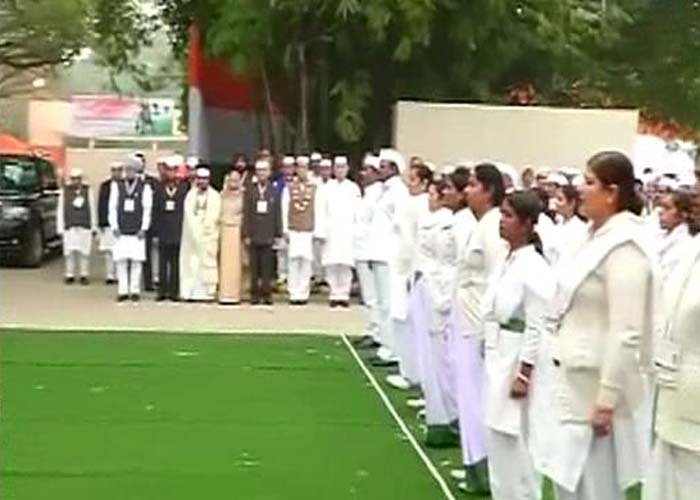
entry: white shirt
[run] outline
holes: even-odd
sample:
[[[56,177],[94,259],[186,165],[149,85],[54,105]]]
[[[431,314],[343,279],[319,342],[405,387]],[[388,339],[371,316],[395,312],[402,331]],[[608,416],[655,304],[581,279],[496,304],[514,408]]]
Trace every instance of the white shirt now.
[[[563,256],[573,251],[588,235],[588,225],[579,217],[575,215],[568,220],[563,221],[555,226],[552,233],[549,246],[544,247],[546,257],[550,265],[554,266],[558,264]]]
[[[689,242],[692,241],[687,224],[682,223],[669,232],[664,233],[659,244],[659,254],[663,279],[668,278],[681,259]]]
[[[369,238],[370,244],[370,260],[389,263],[394,262],[398,254],[400,239],[400,208],[410,195],[406,185],[399,176],[395,176],[384,182],[381,194],[377,202],[376,208],[373,212]]]
[[[471,233],[476,226],[477,222],[476,218],[469,207],[462,209],[455,213],[454,228],[457,245],[457,251],[459,256],[464,251],[469,240]]]
[[[398,260],[398,273],[403,276],[409,276],[416,271],[415,264],[417,254],[416,239],[420,220],[427,217],[430,213],[429,208],[428,193],[422,193],[420,194],[411,196],[404,200],[403,206],[399,207],[400,241]]]
[[[370,238],[373,214],[376,209],[377,203],[382,193],[382,183],[376,182],[364,188],[364,193],[360,201],[355,215],[354,230],[354,257],[356,261],[365,261],[370,260],[371,245]]]
[[[525,323],[524,337],[519,360],[534,365],[537,357],[540,338],[544,337],[549,305],[555,293],[556,283],[553,271],[542,255],[537,252],[533,245],[528,245],[510,253],[501,268],[497,278],[490,283],[485,302],[485,319],[493,320],[501,325],[506,325],[512,320],[519,320]]]
[[[462,333],[466,335],[481,335],[483,331],[483,312],[482,301],[490,280],[507,255],[507,244],[500,236],[499,230],[500,214],[499,208],[495,207],[489,210],[477,223],[462,253],[458,256],[456,294],[456,306],[462,315],[462,324],[465,329]]]

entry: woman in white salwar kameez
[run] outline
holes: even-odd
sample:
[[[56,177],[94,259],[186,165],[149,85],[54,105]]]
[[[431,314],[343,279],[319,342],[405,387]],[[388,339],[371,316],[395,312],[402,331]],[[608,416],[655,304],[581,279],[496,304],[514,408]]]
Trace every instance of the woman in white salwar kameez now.
[[[577,187],[570,185],[566,185],[558,188],[553,203],[559,222],[555,227],[551,245],[546,248],[545,256],[551,265],[558,263],[571,245],[581,241],[587,234],[587,224],[581,217],[579,213],[580,195]]]
[[[663,231],[659,247],[661,266],[664,279],[669,277],[683,255],[685,247],[691,239],[688,224],[693,208],[693,195],[687,190],[679,190],[662,197],[659,204],[659,225]]]
[[[559,277],[558,304],[559,315],[552,341],[550,381],[546,404],[534,405],[542,411],[533,418],[533,433],[537,438],[531,448],[537,468],[552,479],[559,500],[623,500],[625,489],[642,480],[646,444],[650,436],[641,427],[646,420],[642,414],[648,397],[647,376],[651,341],[658,327],[660,282],[654,264],[653,248],[645,238],[644,223],[637,215],[643,207],[636,194],[632,164],[625,155],[615,152],[602,152],[589,159],[582,194],[582,212],[592,222],[589,236],[573,253],[572,262]]]
[[[426,405],[426,422],[427,426],[426,445],[430,447],[452,446],[458,442],[457,431],[450,425],[457,422],[457,408],[453,376],[449,358],[448,328],[456,270],[457,247],[454,227],[455,217],[452,210],[446,205],[447,199],[444,195],[446,188],[446,182],[436,182],[429,186],[429,213],[422,216],[418,221],[416,240],[415,272],[411,295],[418,294],[424,314],[415,314],[413,309],[409,313],[413,318],[411,332],[415,346],[420,381]]]
[[[535,470],[528,450],[529,406],[528,393],[532,374],[536,369],[539,343],[545,329],[548,308],[554,294],[555,282],[553,273],[542,254],[542,244],[534,229],[540,213],[540,201],[533,191],[521,191],[509,194],[501,207],[500,234],[509,244],[509,256],[491,281],[485,300],[485,422],[491,495],[494,500],[533,500],[541,498],[542,486],[541,477]]]

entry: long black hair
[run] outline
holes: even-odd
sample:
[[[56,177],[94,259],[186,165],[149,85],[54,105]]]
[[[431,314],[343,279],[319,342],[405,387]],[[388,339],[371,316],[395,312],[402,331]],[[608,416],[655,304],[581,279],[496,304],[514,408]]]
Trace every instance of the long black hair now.
[[[505,196],[505,200],[510,206],[519,220],[526,222],[530,222],[532,229],[528,238],[528,243],[533,245],[538,253],[544,256],[543,245],[541,239],[535,229],[541,212],[542,212],[540,199],[536,192],[529,190],[524,191],[515,191]]]
[[[502,203],[505,197],[505,186],[503,176],[499,169],[495,165],[488,163],[484,163],[477,165],[474,169],[474,175],[477,181],[483,185],[484,189],[490,191],[491,195],[491,202],[493,207],[499,207]]]
[[[632,163],[626,155],[622,153],[614,151],[605,151],[596,154],[588,160],[588,166],[602,185],[607,187],[612,185],[616,185],[618,189],[618,202],[617,211],[629,211],[637,215],[641,215],[644,205],[643,201],[637,192],[635,184],[634,168]]]

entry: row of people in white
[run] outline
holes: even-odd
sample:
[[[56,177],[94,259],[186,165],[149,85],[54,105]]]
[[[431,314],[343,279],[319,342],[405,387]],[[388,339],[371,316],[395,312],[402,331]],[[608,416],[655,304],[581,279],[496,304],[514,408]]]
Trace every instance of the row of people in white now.
[[[382,337],[382,302],[399,288],[388,286],[388,295],[378,295],[370,322],[378,322],[381,343],[398,353],[401,365],[418,367],[417,374],[402,368],[404,377],[415,376],[425,395],[428,428],[449,425],[457,414],[467,477],[478,477],[473,467],[489,455],[489,482],[494,499],[540,498],[543,474],[553,479],[558,499],[623,499],[625,488],[646,479],[645,497],[651,499],[692,499],[700,465],[700,418],[700,382],[693,325],[697,300],[693,286],[700,244],[679,260],[672,278],[664,283],[659,252],[642,219],[632,213],[636,209],[633,170],[627,158],[616,153],[604,153],[591,159],[582,192],[590,226],[557,227],[570,232],[550,263],[531,243],[539,213],[539,201],[530,193],[513,193],[503,202],[503,186],[496,168],[481,165],[465,190],[469,206],[477,221],[472,230],[454,231],[460,217],[431,200],[429,213],[420,219],[416,228],[417,254],[412,266],[409,330],[389,329],[393,336]],[[656,358],[658,368],[657,444],[651,469],[644,469],[651,432],[652,359]],[[397,270],[400,263],[401,222],[393,226],[399,245],[395,256]],[[665,315],[662,310],[661,291],[663,284],[671,299]],[[664,320],[671,319],[662,337]]]

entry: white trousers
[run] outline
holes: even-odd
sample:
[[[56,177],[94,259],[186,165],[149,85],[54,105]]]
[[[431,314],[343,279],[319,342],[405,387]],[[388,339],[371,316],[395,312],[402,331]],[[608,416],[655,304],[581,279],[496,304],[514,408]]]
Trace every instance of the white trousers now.
[[[420,359],[418,363],[421,369],[420,379],[426,405],[426,424],[431,425],[444,425],[455,421],[458,417],[455,382],[449,357],[449,348],[446,336],[442,334],[430,334],[426,331],[415,333],[420,337],[416,342]]]
[[[304,258],[296,257],[289,259],[288,278],[288,291],[290,300],[295,301],[308,301],[310,293],[310,283],[312,271],[312,261]]]
[[[76,264],[77,260],[79,263],[79,269],[80,277],[88,277],[89,275],[90,255],[84,255],[77,251],[71,251],[64,257],[65,261],[65,278],[75,278]]]
[[[643,492],[643,500],[694,500],[700,497],[700,453],[677,447],[658,438],[652,456],[650,467]]]
[[[503,433],[489,428],[486,432],[486,439],[488,454],[488,465],[491,496],[494,500],[539,500],[542,496],[542,477],[535,470],[525,443],[522,437]]]
[[[588,457],[580,480],[575,492],[569,492],[554,482],[554,487],[557,500],[625,500],[625,494],[619,484],[616,462],[615,450],[612,435],[604,437],[593,437]]]
[[[117,276],[118,282],[118,295],[139,295],[141,288],[141,282],[143,263],[139,261],[125,260],[121,260],[116,263]]]
[[[314,237],[312,245],[313,253],[312,273],[313,277],[317,282],[323,282],[326,278],[322,261],[323,249],[325,241]]]
[[[326,279],[330,288],[330,294],[329,299],[332,301],[349,301],[352,282],[352,266],[341,264],[333,264],[325,267],[325,273]]]
[[[401,376],[413,384],[419,384],[421,381],[421,373],[419,365],[418,355],[412,329],[409,326],[407,321],[391,318],[390,320],[392,340],[393,344],[396,346],[394,351],[399,359],[399,371]]]
[[[389,267],[386,262],[371,261],[371,268],[376,293],[379,324],[379,342],[385,347],[395,354],[396,348],[393,341],[393,336],[391,330],[390,305],[390,299],[391,287]]]
[[[357,272],[365,314],[366,321],[365,334],[371,335],[375,340],[379,341],[379,328],[380,320],[377,299],[377,292],[375,286],[374,277],[368,261],[356,261],[355,268]]]
[[[111,251],[104,252],[105,264],[105,279],[111,281],[115,279],[116,275],[116,268],[112,253]]]

